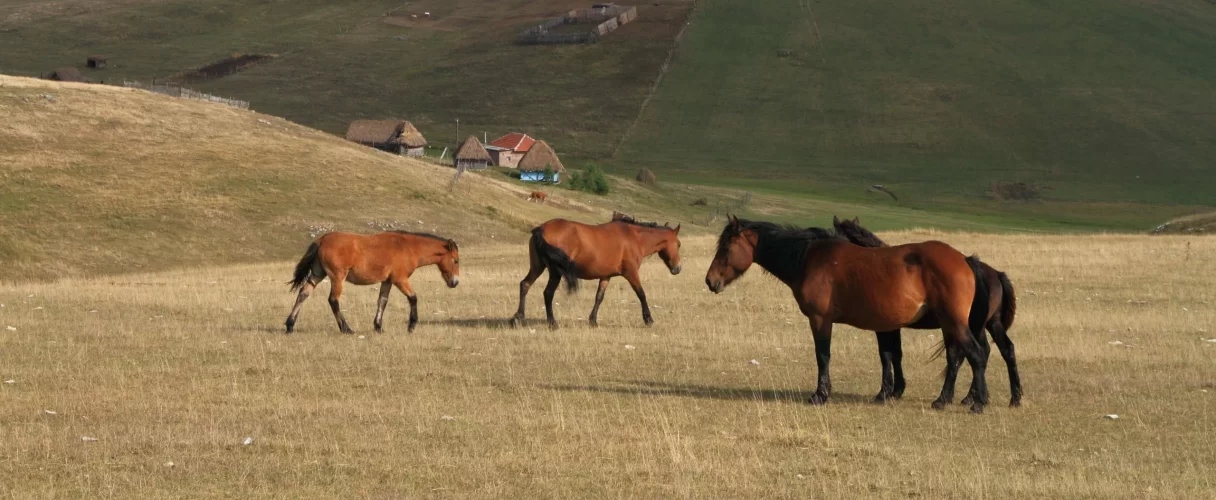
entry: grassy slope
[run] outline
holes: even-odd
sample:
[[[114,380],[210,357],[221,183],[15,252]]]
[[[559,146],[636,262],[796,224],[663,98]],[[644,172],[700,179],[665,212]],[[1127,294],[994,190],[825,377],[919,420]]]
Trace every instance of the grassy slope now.
[[[415,334],[405,334],[406,302],[395,291],[388,306],[385,335],[370,333],[377,287],[347,287],[342,306],[363,339],[337,334],[321,286],[305,306],[296,336],[279,330],[293,299],[282,284],[291,262],[49,283],[4,283],[0,292],[0,367],[0,415],[0,472],[7,497],[36,497],[417,498],[1210,498],[1215,488],[1212,414],[1216,407],[1216,344],[1209,343],[1216,321],[1210,277],[1216,273],[1216,238],[1105,236],[1007,236],[920,233],[883,236],[894,242],[935,237],[982,255],[1018,285],[1019,313],[1012,334],[1026,391],[1024,407],[1007,410],[1008,386],[1002,361],[994,352],[988,376],[994,405],[978,417],[957,406],[941,413],[928,409],[939,388],[942,359],[930,360],[937,332],[904,332],[908,390],[903,400],[885,406],[870,403],[880,379],[873,334],[837,326],[832,346],[833,402],[819,409],[801,403],[815,387],[813,341],[786,287],[755,269],[719,296],[707,292],[701,280],[714,244],[712,237],[689,238],[683,243],[684,273],[672,277],[655,258],[643,265],[643,281],[658,323],[642,328],[636,299],[623,280],[613,280],[600,313],[600,329],[584,327],[595,287],[556,300],[560,331],[502,328],[502,320],[516,309],[517,281],[527,268],[522,245],[481,245],[462,256],[462,284],[447,290],[433,268],[416,274],[421,323]],[[540,287],[533,287],[528,309],[535,326],[544,321]],[[958,384],[960,397],[970,379],[964,372]]]
[[[146,81],[218,60],[234,52],[280,54],[274,61],[221,80],[192,86],[201,90],[250,101],[255,109],[332,133],[342,133],[351,119],[374,117],[410,118],[435,145],[456,145],[455,119],[460,119],[462,135],[523,130],[551,141],[562,151],[588,156],[605,156],[631,122],[691,4],[690,0],[663,0],[642,5],[639,19],[591,46],[523,47],[511,43],[523,26],[588,3],[580,0],[501,1],[469,0],[356,0],[337,3],[319,0],[289,2],[232,0],[63,2],[65,8],[36,7],[24,1],[0,0],[0,72],[34,76],[60,65],[82,65],[86,54],[108,54],[112,65],[104,71],[85,73],[91,78],[116,81],[125,78]],[[435,22],[409,27],[384,22],[386,13],[411,22],[410,15],[431,11]]]
[[[530,223],[557,215],[600,218],[604,215],[525,203],[521,188],[480,176],[468,175],[453,195],[446,192],[452,169],[381,153],[278,118],[207,103],[188,101],[108,86],[55,83],[0,76],[0,165],[0,259],[6,263],[8,278],[60,276],[292,258],[320,228],[366,231],[388,227],[432,231],[467,241],[492,241],[491,237],[519,239]]]
[[[1216,67],[1209,63],[1216,37],[1209,28],[1216,19],[1216,6],[1200,0],[1167,3],[1099,0],[1060,3],[1017,0],[994,2],[850,2],[713,0],[700,7],[663,85],[616,161],[623,172],[646,165],[671,178],[858,200],[868,184],[881,183],[898,192],[907,207],[998,214],[1033,224],[1098,228],[1147,228],[1174,215],[1198,210],[1191,205],[1211,205],[1216,178],[1212,173],[1216,144],[1210,137],[1216,115]],[[982,200],[986,188],[993,181],[1028,181],[1050,186],[1047,202],[999,203]],[[793,50],[791,57],[778,57],[778,50]],[[890,203],[876,196],[870,202]]]

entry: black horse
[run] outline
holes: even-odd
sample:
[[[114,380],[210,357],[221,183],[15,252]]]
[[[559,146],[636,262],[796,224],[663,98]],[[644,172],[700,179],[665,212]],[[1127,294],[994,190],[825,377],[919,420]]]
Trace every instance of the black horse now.
[[[992,336],[1007,366],[1011,392],[1010,407],[1019,407],[1023,393],[1016,361],[1014,344],[1006,333],[1013,323],[1016,311],[1016,299],[1013,287],[1006,274],[997,270],[973,257],[967,257],[969,261],[973,260],[984,273],[987,283],[1000,283],[1000,286],[989,286],[989,310],[985,327]],[[882,365],[882,389],[876,397],[876,401],[901,398],[906,385],[902,368],[902,344],[899,330],[876,333]],[[889,246],[871,232],[860,225],[858,218],[842,221],[834,216],[833,224],[836,234],[859,246],[875,248]],[[916,329],[940,329],[937,319],[934,315],[927,315],[907,328]],[[962,359],[957,359],[952,363],[948,363],[945,375],[947,385],[953,387]],[[970,404],[975,395],[970,393],[962,400],[962,404]],[[987,346],[987,342],[980,342],[981,346]]]

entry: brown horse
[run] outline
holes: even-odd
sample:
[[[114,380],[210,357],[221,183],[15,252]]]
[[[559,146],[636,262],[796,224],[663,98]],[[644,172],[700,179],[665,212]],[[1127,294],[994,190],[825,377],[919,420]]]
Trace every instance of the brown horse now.
[[[1007,366],[1011,393],[1010,407],[1019,407],[1023,392],[1017,367],[1014,345],[1006,332],[1012,326],[1016,312],[1016,300],[1013,287],[1006,274],[997,270],[973,257],[967,257],[983,271],[985,282],[1001,286],[989,286],[988,309],[985,327],[991,334]],[[880,401],[901,397],[906,385],[902,369],[902,351],[900,330],[887,332],[876,332],[882,366],[882,388],[875,400]],[[856,245],[873,248],[889,246],[870,231],[860,225],[858,218],[842,221],[834,216],[833,225],[837,233]],[[907,327],[914,329],[937,329],[942,328],[934,316],[926,316]],[[947,367],[946,379],[952,381],[956,379],[961,360]],[[960,402],[966,406],[973,401],[975,395],[969,394]]]
[[[824,404],[832,392],[829,371],[832,325],[837,322],[872,331],[890,331],[913,324],[925,316],[934,316],[942,326],[948,362],[965,355],[974,372],[972,412],[981,413],[988,397],[985,379],[984,337],[977,337],[974,332],[982,329],[988,293],[982,276],[961,253],[944,243],[935,241],[885,248],[863,248],[837,237],[829,231],[797,229],[760,221],[749,221],[730,217],[719,239],[717,252],[707,273],[706,285],[717,294],[756,263],[790,287],[802,313],[808,317],[814,338],[818,368],[818,386],[809,403]],[[932,405],[941,409],[953,399],[953,384],[944,384],[941,395]]]
[[[331,282],[329,303],[342,333],[354,333],[340,311],[339,301],[344,282],[360,285],[381,284],[378,305],[373,326],[377,332],[382,332],[383,314],[393,285],[406,296],[410,305],[410,313],[408,331],[413,332],[417,323],[417,297],[409,282],[409,278],[418,267],[437,264],[444,280],[451,289],[459,284],[459,250],[455,241],[430,234],[401,231],[392,231],[371,235],[365,235],[337,232],[325,234],[311,244],[296,267],[293,280],[289,282],[293,291],[300,290],[296,302],[285,323],[287,333],[291,334],[303,304],[315,286],[328,276]]]
[[[547,194],[541,191],[532,191],[528,200],[529,201],[535,201],[539,203],[545,203],[547,198]]]
[[[549,269],[549,280],[544,292],[547,320],[552,329],[558,326],[553,313],[552,300],[560,281],[564,276],[570,293],[577,289],[579,279],[600,280],[595,302],[589,318],[591,326],[597,326],[597,315],[610,279],[622,275],[634,290],[641,304],[643,320],[648,327],[654,323],[640,279],[639,270],[643,259],[657,252],[674,276],[681,271],[678,240],[679,226],[672,228],[651,223],[638,222],[627,216],[601,225],[588,225],[561,219],[553,219],[534,229],[529,243],[530,267],[528,274],[520,283],[520,298],[518,311],[512,319],[513,326],[521,325],[525,315],[525,300],[531,286],[545,269]]]

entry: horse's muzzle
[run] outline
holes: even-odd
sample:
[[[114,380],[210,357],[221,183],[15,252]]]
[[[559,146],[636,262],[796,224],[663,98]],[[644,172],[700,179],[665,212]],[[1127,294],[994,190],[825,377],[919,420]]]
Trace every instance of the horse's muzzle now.
[[[679,275],[683,267],[678,265],[669,269],[672,275]]]
[[[708,278],[706,278],[706,284],[710,291],[716,293],[720,293],[724,289],[724,285],[722,280],[712,281]]]
[[[456,288],[460,281],[460,279],[458,276],[454,276],[449,279],[447,285],[448,283],[449,288]]]

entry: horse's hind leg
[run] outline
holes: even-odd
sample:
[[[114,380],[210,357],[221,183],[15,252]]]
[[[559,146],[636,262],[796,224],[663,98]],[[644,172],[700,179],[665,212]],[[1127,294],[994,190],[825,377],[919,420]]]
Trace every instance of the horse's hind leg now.
[[[1016,360],[1014,344],[1008,336],[1004,326],[999,320],[993,319],[988,323],[988,328],[1006,364],[1009,378],[1011,394],[1010,407],[1019,407],[1022,395],[1022,388]]]
[[[377,310],[374,321],[374,330],[378,333],[383,333],[383,315],[389,300],[390,293],[393,286],[389,280],[382,283],[378,299]]]
[[[899,330],[887,332],[876,332],[882,369],[882,382],[880,391],[875,398],[875,402],[884,402],[890,399],[899,399],[904,391],[905,385],[902,369],[902,357],[901,334]]]
[[[345,279],[345,273],[337,274],[331,274],[331,289],[329,297],[329,304],[337,322],[341,333],[353,333],[353,331],[344,318],[343,314],[341,313],[339,300],[342,292]]]
[[[972,382],[968,393],[960,402],[961,405],[969,406],[974,404],[978,388],[976,379],[973,372]],[[991,347],[987,341],[985,332],[980,330],[979,335],[983,339],[980,343],[982,350],[982,356],[986,363],[990,356]],[[963,360],[960,356],[956,361],[955,371],[957,371]]]
[[[604,278],[600,280],[593,308],[591,312],[589,320],[590,326],[594,327],[598,327],[597,317],[599,309],[606,292],[610,278]]]
[[[518,310],[511,320],[512,327],[520,327],[525,317],[525,311],[526,297],[532,284],[536,281],[545,268],[534,246],[530,244],[530,268],[528,273],[520,283],[520,297]]]
[[[294,330],[294,326],[303,304],[312,292],[316,285],[311,276],[302,285],[300,289],[294,307],[285,321],[286,333],[291,334]]]
[[[553,311],[553,299],[556,291],[560,283],[561,275],[556,269],[549,269],[549,280],[544,290],[544,297],[547,320],[549,325],[552,330],[559,329]]]
[[[947,339],[945,349],[947,365],[944,374],[944,378],[942,390],[938,398],[932,403],[932,407],[939,410],[944,408],[953,401],[957,375],[962,362],[961,347],[952,342]]]

